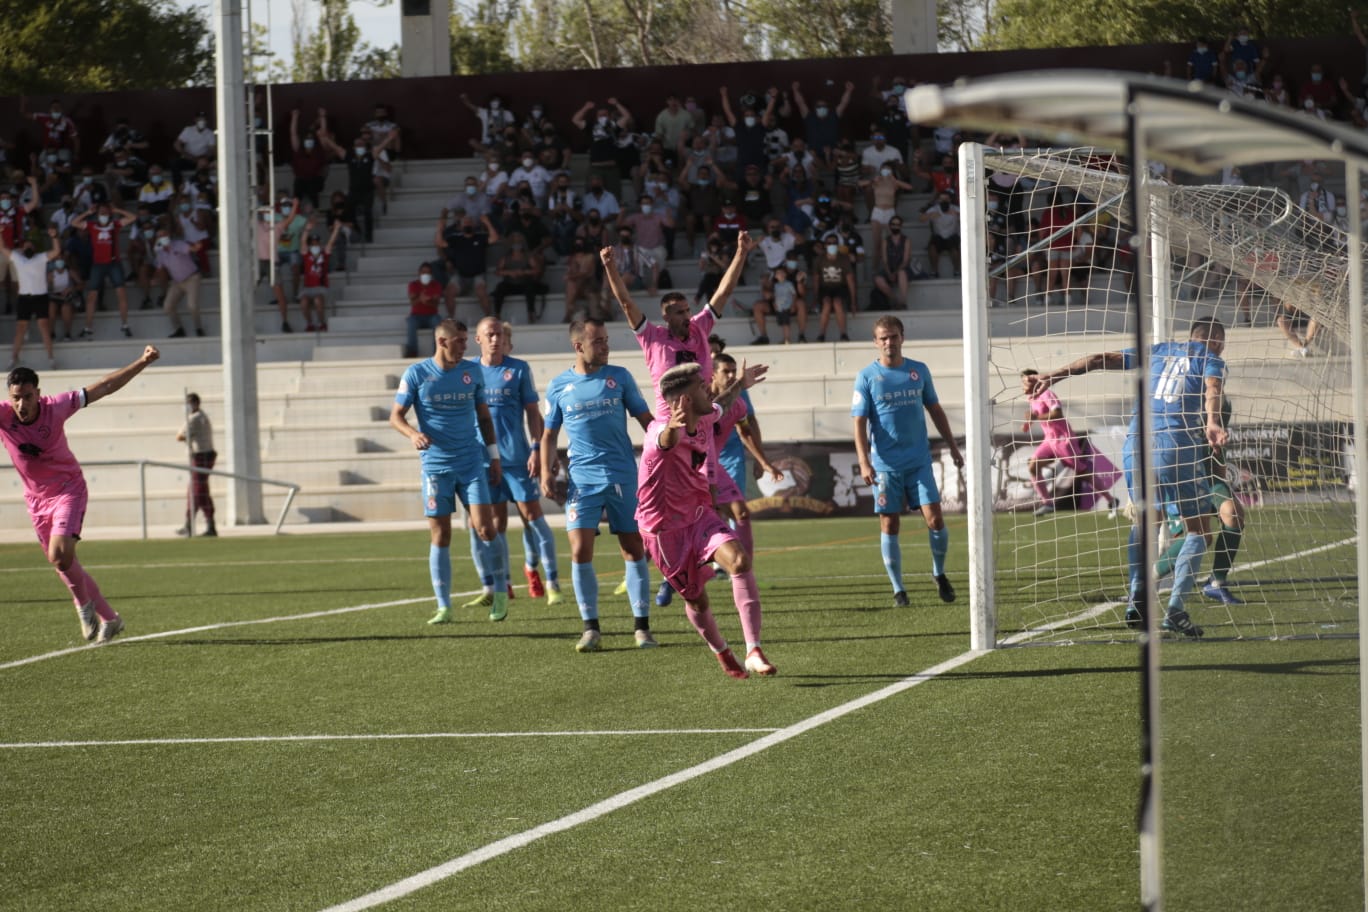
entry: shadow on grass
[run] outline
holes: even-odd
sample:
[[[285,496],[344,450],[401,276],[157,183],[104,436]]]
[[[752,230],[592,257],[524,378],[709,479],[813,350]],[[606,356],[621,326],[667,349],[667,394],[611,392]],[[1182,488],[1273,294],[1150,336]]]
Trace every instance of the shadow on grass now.
[[[1312,659],[1293,661],[1261,663],[1200,663],[1163,666],[1162,673],[1167,674],[1195,672],[1203,673],[1220,671],[1272,675],[1343,673],[1357,673],[1358,659],[1353,657],[1333,659]],[[1106,666],[1063,667],[1026,669],[1007,671],[951,671],[939,676],[936,681],[944,683],[952,683],[958,680],[1002,680],[1061,677],[1100,674],[1118,674],[1137,675],[1139,670],[1135,663]]]

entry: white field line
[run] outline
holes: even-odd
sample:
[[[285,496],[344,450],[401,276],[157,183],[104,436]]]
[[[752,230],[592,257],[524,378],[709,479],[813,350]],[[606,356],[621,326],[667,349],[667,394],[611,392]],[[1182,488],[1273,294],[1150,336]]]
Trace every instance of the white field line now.
[[[1063,619],[1024,630],[1002,641],[1002,645],[1007,646],[1016,645],[1063,628],[1068,628],[1091,619],[1126,603],[1119,601],[1108,601],[1093,606],[1087,610]],[[1356,535],[1343,540],[1294,553],[1252,562],[1242,563],[1232,568],[1232,572],[1253,570],[1321,553],[1354,544],[1359,540]]]
[[[567,737],[619,737],[740,734],[763,734],[778,731],[773,728],[717,728],[713,729],[677,729],[490,732],[464,732],[336,734],[183,738],[29,742],[0,743],[0,750],[143,746],[159,746],[349,741],[374,741]]]
[[[711,759],[610,797],[576,812],[497,841],[357,898],[328,908],[325,912],[355,912],[377,906],[411,894],[477,865],[526,846],[538,840],[579,826],[701,776],[724,768],[856,711],[880,702],[959,667],[987,653],[969,651],[893,684],[815,715]]]

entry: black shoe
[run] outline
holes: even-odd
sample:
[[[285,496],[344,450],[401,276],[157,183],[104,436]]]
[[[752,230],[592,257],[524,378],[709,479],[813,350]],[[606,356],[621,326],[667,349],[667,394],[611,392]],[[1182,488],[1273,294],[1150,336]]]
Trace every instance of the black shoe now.
[[[218,534],[215,526],[211,523],[202,534],[202,537],[217,537]]]
[[[126,324],[121,327],[121,331],[124,336],[131,338],[133,334],[130,327]]]
[[[191,531],[188,524],[177,529],[175,534],[180,537],[187,537],[190,535]]]
[[[948,603],[953,603],[956,599],[956,594],[954,589],[947,576],[943,574],[935,577],[938,588],[938,594],[942,601]]]
[[[140,305],[140,310],[150,310],[154,306],[150,296],[145,296]]]
[[[904,608],[909,607],[909,600],[905,591],[899,591],[894,594],[894,607],[899,608]]]
[[[752,342],[751,345],[767,345],[771,343],[767,335],[758,335]]]
[[[819,334],[816,338],[817,343],[825,343],[825,333]]]
[[[1171,613],[1161,622],[1160,627],[1163,632],[1180,634],[1185,637],[1194,639],[1201,638],[1204,632],[1202,628],[1193,623],[1186,611],[1180,609]]]
[[[840,333],[840,341],[845,342],[851,341],[846,333]]]
[[[202,328],[197,328],[195,332],[197,337],[205,337],[206,333]]]
[[[170,334],[168,338],[176,339],[177,338],[186,338],[186,333],[184,328],[177,328],[174,332]]]
[[[293,329],[287,320],[282,322],[281,331],[284,333],[293,333]]]
[[[1146,623],[1146,617],[1143,605],[1132,595],[1129,599],[1125,614],[1125,623],[1128,628],[1133,629],[1141,629],[1145,627]]]
[[[805,344],[807,341],[804,334],[800,333],[797,338],[797,343]]]

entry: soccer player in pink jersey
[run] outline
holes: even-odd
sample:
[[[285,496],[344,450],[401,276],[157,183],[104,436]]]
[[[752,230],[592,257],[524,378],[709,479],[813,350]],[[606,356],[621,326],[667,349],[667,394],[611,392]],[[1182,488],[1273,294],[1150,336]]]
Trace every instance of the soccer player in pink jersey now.
[[[761,605],[749,555],[714,508],[715,443],[712,426],[739,391],[760,381],[767,369],[763,366],[748,368],[718,404],[712,401],[699,364],[690,363],[671,368],[662,375],[657,386],[669,409],[668,415],[656,418],[646,432],[639,469],[636,518],[646,549],[667,581],[684,597],[687,617],[717,657],[724,671],[733,678],[746,678],[751,673],[769,677],[777,671],[761,650]],[[705,583],[712,575],[703,570],[709,560],[717,561],[729,574],[746,644],[745,663],[738,662],[719,630],[710,609]]]
[[[11,371],[7,378],[8,399],[0,406],[0,437],[23,481],[27,508],[39,540],[51,565],[72,593],[84,638],[105,644],[124,628],[123,618],[110,607],[95,582],[77,560],[76,551],[88,499],[87,487],[78,461],[70,449],[64,431],[65,423],[79,410],[119,390],[160,357],[157,348],[148,345],[139,359],[86,388],[51,396],[42,396],[35,371],[22,366]]]
[[[1022,432],[1029,432],[1032,420],[1039,420],[1045,437],[1028,460],[1028,471],[1041,502],[1034,512],[1035,516],[1043,516],[1055,511],[1054,499],[1043,478],[1043,468],[1059,460],[1071,469],[1080,483],[1090,486],[1086,502],[1078,501],[1083,510],[1092,506],[1092,493],[1108,502],[1111,517],[1115,516],[1120,501],[1109,492],[1121,474],[1085,437],[1077,434],[1064,416],[1061,402],[1055,393],[1047,388],[1032,392],[1037,371],[1033,369],[1022,370],[1022,387],[1028,398],[1028,413],[1022,427]]]
[[[747,232],[738,232],[736,252],[716,291],[702,310],[691,318],[688,299],[680,292],[668,292],[661,299],[663,325],[650,322],[635,304],[615,263],[612,247],[601,248],[600,255],[610,287],[641,346],[656,395],[656,417],[667,417],[670,411],[660,392],[659,383],[664,373],[680,364],[699,363],[705,388],[710,383],[713,371],[709,336],[740,279],[747,258],[756,245]]]

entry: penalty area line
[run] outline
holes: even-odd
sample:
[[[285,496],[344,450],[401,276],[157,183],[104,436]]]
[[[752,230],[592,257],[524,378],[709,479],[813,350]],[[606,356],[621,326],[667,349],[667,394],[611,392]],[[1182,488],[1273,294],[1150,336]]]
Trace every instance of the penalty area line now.
[[[30,742],[0,743],[0,750],[143,746],[160,746],[358,741],[391,741],[414,740],[532,738],[553,737],[623,737],[746,734],[763,734],[778,731],[773,728],[699,728],[691,729],[600,730],[479,732],[383,733],[202,737]]]
[[[985,654],[981,651],[969,651],[888,686],[805,719],[706,761],[617,794],[575,812],[497,841],[359,897],[327,908],[323,912],[359,912],[412,894],[482,863],[524,847],[544,838],[572,829],[704,775],[724,768],[854,712],[892,697],[955,669]]]

